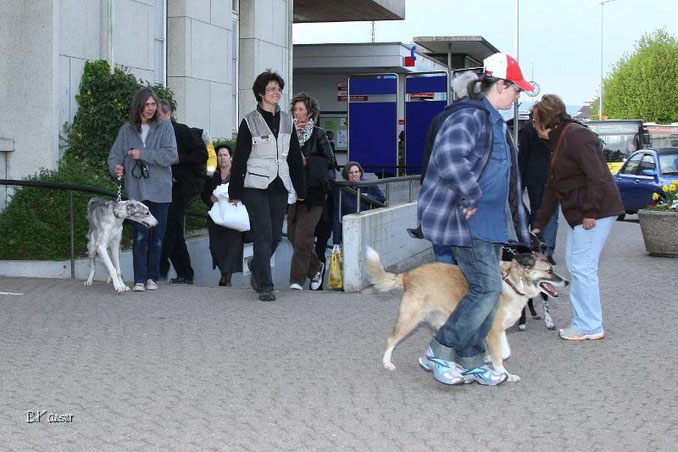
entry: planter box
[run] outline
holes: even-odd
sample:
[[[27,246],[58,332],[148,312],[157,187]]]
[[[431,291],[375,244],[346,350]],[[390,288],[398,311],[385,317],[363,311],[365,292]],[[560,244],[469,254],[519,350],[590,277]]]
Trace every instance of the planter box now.
[[[678,257],[678,212],[646,210],[639,210],[638,215],[639,221],[646,250],[651,256],[674,257]]]

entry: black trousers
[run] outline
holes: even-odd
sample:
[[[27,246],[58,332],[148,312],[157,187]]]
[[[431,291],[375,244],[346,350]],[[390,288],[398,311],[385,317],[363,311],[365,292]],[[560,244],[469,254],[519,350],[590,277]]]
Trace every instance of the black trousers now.
[[[191,265],[191,260],[188,252],[184,235],[184,218],[189,204],[194,195],[183,193],[179,187],[175,185],[172,191],[172,202],[170,205],[167,220],[167,227],[163,243],[163,248],[160,263],[160,274],[164,276],[169,272],[170,260],[178,276],[187,279],[193,279],[194,275],[194,271]]]
[[[250,230],[253,247],[253,256],[250,268],[254,276],[257,292],[270,291],[274,289],[270,263],[270,259],[276,250],[282,238],[282,229],[287,208],[288,191],[245,188],[242,195],[242,200],[248,211],[250,222]]]

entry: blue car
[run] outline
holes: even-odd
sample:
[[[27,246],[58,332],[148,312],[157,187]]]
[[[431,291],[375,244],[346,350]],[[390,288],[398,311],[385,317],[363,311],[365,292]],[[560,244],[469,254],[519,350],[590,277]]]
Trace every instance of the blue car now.
[[[634,214],[652,202],[653,192],[663,196],[662,185],[669,185],[674,181],[678,182],[678,147],[671,148],[649,149],[638,150],[631,155],[614,177],[620,192],[624,207],[627,214]],[[620,215],[618,219],[623,219],[625,215]]]

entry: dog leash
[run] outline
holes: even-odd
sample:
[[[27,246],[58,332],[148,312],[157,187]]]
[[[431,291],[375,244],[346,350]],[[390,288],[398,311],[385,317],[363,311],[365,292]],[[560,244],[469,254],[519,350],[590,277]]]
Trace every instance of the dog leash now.
[[[117,177],[118,184],[117,191],[117,202],[121,202],[122,198],[122,175],[118,176]]]

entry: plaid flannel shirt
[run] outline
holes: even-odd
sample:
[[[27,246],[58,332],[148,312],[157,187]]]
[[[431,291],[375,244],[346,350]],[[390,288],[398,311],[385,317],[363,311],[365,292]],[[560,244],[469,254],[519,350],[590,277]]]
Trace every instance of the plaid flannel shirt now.
[[[489,158],[493,136],[489,113],[483,101],[465,98],[453,104],[454,112],[444,121],[437,135],[424,181],[421,188],[418,201],[418,216],[420,220],[424,237],[436,245],[447,246],[471,246],[471,234],[461,208],[474,209],[482,195],[478,182]],[[513,193],[514,189],[521,190],[517,165],[512,164],[509,200],[512,205],[518,240],[528,242],[526,216],[518,193]],[[509,141],[514,164],[516,151],[513,143]]]

